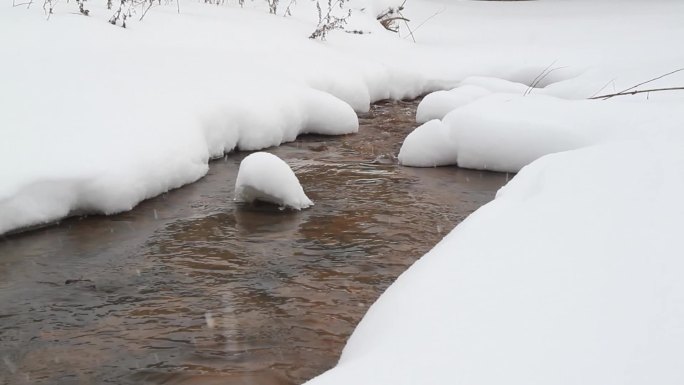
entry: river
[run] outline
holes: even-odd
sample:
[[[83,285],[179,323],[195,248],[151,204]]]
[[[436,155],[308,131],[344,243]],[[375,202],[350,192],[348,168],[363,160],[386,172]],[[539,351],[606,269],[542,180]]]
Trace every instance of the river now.
[[[497,189],[508,181],[508,175],[448,167],[420,169],[397,166],[395,158],[404,137],[416,126],[414,119],[417,102],[388,102],[376,103],[369,113],[360,116],[360,133],[341,137],[304,136],[292,143],[267,150],[289,162],[315,206],[299,213],[266,206],[249,206],[233,202],[233,189],[239,163],[247,154],[238,151],[211,163],[208,175],[197,182],[144,202],[129,212],[111,216],[74,217],[41,229],[0,238],[0,384],[299,384],[335,365],[345,342],[370,305],[405,270],[469,214],[492,199]]]

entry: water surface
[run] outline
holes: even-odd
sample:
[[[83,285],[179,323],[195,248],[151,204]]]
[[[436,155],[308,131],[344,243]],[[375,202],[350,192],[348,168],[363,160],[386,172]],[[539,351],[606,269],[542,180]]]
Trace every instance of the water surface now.
[[[291,144],[268,150],[286,160],[294,169],[315,206],[301,212],[281,211],[274,207],[237,205],[231,200],[239,162],[248,154],[236,153],[211,163],[210,173],[198,182],[142,203],[132,211],[120,215],[71,218],[57,225],[0,239],[0,384],[298,384],[334,366],[348,336],[373,301],[407,268],[471,212],[493,198],[495,191],[507,181],[507,175],[464,170],[456,168],[418,169],[397,166],[394,158],[405,135],[413,129],[416,102],[383,102],[361,117],[360,134],[338,137],[306,136]]]

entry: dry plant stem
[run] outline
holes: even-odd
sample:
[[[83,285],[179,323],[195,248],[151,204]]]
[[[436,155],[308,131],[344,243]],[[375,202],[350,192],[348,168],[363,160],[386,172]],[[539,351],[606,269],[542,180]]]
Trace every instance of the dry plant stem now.
[[[636,88],[642,85],[652,82],[681,71],[684,71],[684,68],[679,68],[679,69],[672,71],[640,83],[621,91],[615,94],[616,95],[620,95],[625,93],[626,92]]]
[[[591,99],[601,92],[603,90],[609,85],[615,81],[616,79],[614,78],[609,81],[603,86],[588,98]],[[614,92],[615,90],[615,86],[613,86]]]
[[[439,11],[435,13],[429,17],[416,27],[413,31],[414,34],[418,29],[419,29],[431,19],[442,13],[446,10],[446,6]],[[413,36],[413,34],[411,35]]]
[[[595,96],[588,98],[589,100],[601,99],[605,100],[613,97],[620,96],[631,95],[643,93],[680,90],[684,90],[684,86],[680,87],[672,87],[638,90],[625,92],[621,92],[610,94]]]
[[[416,43],[416,40],[412,30],[411,30],[408,19],[404,18],[404,22],[414,43]],[[407,1],[408,0],[404,0],[399,8],[399,9],[403,10]],[[403,17],[403,13],[402,15],[400,11],[399,14],[399,15]]]
[[[534,83],[531,86],[527,95],[530,95],[535,88],[537,88],[538,84],[543,80],[550,74],[555,71],[558,70],[563,69],[568,67],[564,66],[562,67],[557,67],[552,69],[548,71]]]
[[[294,5],[296,5],[296,0],[291,0],[287,6],[285,12],[283,16],[290,16],[292,15],[291,11],[291,7]]]
[[[383,20],[383,21],[390,22],[398,20],[406,21],[410,21],[410,20],[402,16],[398,16],[396,17],[388,18]]]
[[[408,20],[405,20],[405,22],[408,32],[409,30],[409,35],[410,35],[414,43],[416,43],[416,40],[412,30],[411,29],[409,25]]]
[[[344,4],[347,0],[336,0],[333,4],[332,0],[327,1],[328,10],[324,17],[320,4],[320,0],[316,0],[316,6],[319,20],[318,25],[314,31],[309,37],[311,39],[315,39],[319,38],[324,41],[328,32],[338,29],[344,29],[344,25],[347,23],[347,19],[351,16],[351,10],[348,10],[346,16],[338,17],[333,15],[332,12],[338,5],[341,10]]]
[[[523,96],[527,96],[532,90],[539,81],[544,78],[546,73],[557,61],[557,59],[550,64],[540,73],[536,76],[525,91],[523,95]]]
[[[49,20],[51,15],[52,15],[54,6],[52,2],[52,0],[44,0],[43,7],[43,9],[46,14],[46,20]]]
[[[13,7],[16,7],[24,5],[28,5],[27,9],[32,3],[32,1],[28,2],[18,3],[17,5],[16,0],[14,0],[13,3]]]
[[[150,10],[153,5],[153,0],[149,0],[148,6],[145,8],[139,20],[140,21],[142,21],[145,16],[149,10]]]

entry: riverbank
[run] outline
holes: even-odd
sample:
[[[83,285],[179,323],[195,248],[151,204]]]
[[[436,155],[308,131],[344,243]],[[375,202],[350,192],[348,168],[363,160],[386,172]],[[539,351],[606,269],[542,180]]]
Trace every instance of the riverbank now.
[[[211,7],[190,2],[179,15],[175,7],[156,6],[142,22],[132,22],[124,29],[106,23],[109,13],[102,4],[93,4],[89,18],[77,14],[67,5],[58,7],[47,22],[40,7],[9,9],[0,15],[1,42],[7,58],[0,65],[3,86],[0,92],[0,126],[6,139],[0,142],[0,232],[57,220],[75,212],[114,213],[129,210],[141,201],[197,180],[208,171],[207,160],[236,149],[254,150],[290,141],[301,133],[342,134],[356,131],[358,124],[354,112],[366,111],[373,100],[410,98],[437,89],[447,89],[474,75],[532,85],[542,72],[532,91],[567,98],[587,98],[603,88],[620,90],[667,72],[684,60],[676,47],[681,29],[677,2],[662,1],[646,6],[637,1],[573,2],[554,1],[518,2],[451,2],[423,0],[409,3],[404,12],[412,21],[413,38],[402,29],[402,36],[383,30],[365,10],[371,2],[360,2],[349,27],[365,31],[364,35],[332,32],[325,43],[307,39],[317,20],[310,3],[299,4],[291,17],[269,15],[258,2],[245,9],[229,4]],[[680,81],[682,73],[649,85],[656,87]],[[643,22],[649,25],[635,35],[633,26]],[[648,96],[653,101],[672,96],[661,93]],[[588,14],[609,15],[599,19]]]

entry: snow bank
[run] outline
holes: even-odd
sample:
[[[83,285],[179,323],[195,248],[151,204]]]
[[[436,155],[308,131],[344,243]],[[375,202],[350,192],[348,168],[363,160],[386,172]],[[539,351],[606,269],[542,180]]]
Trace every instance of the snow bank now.
[[[240,165],[235,186],[235,200],[250,203],[258,200],[299,210],[312,206],[313,202],[307,197],[298,179],[287,163],[275,155],[265,152],[256,152],[244,158]]]
[[[457,160],[456,152],[453,149],[454,145],[449,128],[440,121],[435,119],[428,122],[417,128],[408,135],[404,143],[398,156],[399,160],[402,164],[417,167],[432,167],[456,164]]]
[[[490,203],[473,214],[397,280],[370,309],[349,340],[337,367],[308,383],[312,385],[349,384],[589,384],[680,384],[684,379],[680,358],[684,355],[684,281],[684,264],[680,230],[684,227],[684,178],[682,172],[684,161],[681,143],[658,141],[628,141],[546,156],[524,168]]]
[[[404,3],[398,0],[355,1],[350,5],[356,10],[348,27],[365,32],[361,35],[333,31],[324,43],[307,39],[317,22],[314,3],[298,2],[291,18],[269,15],[263,2],[246,2],[244,10],[234,4],[214,6],[182,1],[180,16],[173,5],[154,7],[141,23],[130,19],[126,30],[106,23],[111,13],[103,3],[88,3],[90,17],[78,16],[75,3],[58,3],[48,22],[40,7],[17,7],[0,11],[0,43],[4,59],[0,63],[0,232],[50,221],[81,211],[113,213],[129,209],[142,200],[199,179],[206,173],[208,159],[234,149],[257,150],[292,140],[301,132],[336,134],[355,132],[358,126],[352,111],[366,111],[372,101],[388,98],[411,98],[432,91],[470,85],[496,93],[521,91],[549,66],[552,71],[541,80],[532,94],[585,99],[605,85],[607,90],[620,89],[681,66],[684,54],[678,48],[683,28],[678,16],[684,12],[684,5],[669,1],[645,2],[462,2],[417,0],[407,3],[403,14],[412,21],[412,37],[403,24],[401,37],[384,30],[375,20],[375,12]],[[422,119],[438,118],[448,109],[465,103],[475,95],[468,93]],[[684,79],[672,77],[650,84],[656,88]],[[676,96],[654,95],[650,98],[678,100]],[[636,34],[633,26],[649,23]],[[654,15],[645,22],[643,14]],[[606,18],[589,15],[616,15]]]
[[[665,102],[635,103],[634,101],[617,99],[605,100],[569,100],[540,95],[495,94],[482,97],[447,114],[442,121],[431,121],[419,127],[405,139],[398,157],[403,166],[430,167],[436,165],[457,164],[462,167],[510,172],[516,172],[529,163],[546,154],[575,149],[595,144],[642,138],[659,138],[669,140],[681,140],[684,136],[680,127],[684,119],[684,111],[676,106],[680,102]]]
[[[439,91],[431,93],[424,98],[420,103],[417,109],[416,116],[416,122],[420,123],[424,123],[430,120],[437,119],[441,119],[448,113],[456,108],[467,104],[492,92],[482,87],[471,85],[465,85],[448,91]]]
[[[14,229],[50,222],[75,213],[115,213],[131,209],[140,201],[200,179],[208,170],[208,160],[234,150],[256,150],[291,141],[303,133],[334,135],[354,133],[359,129],[355,110],[367,110],[373,94],[383,94],[380,83],[367,82],[369,68],[385,77],[390,76],[379,61],[359,59],[354,64],[347,55],[306,38],[314,25],[307,20],[274,18],[262,10],[244,10],[234,7],[208,7],[189,2],[180,16],[172,8],[158,7],[150,12],[143,23],[130,22],[127,29],[112,26],[102,19],[110,13],[102,4],[90,4],[91,18],[71,14],[71,4],[60,4],[47,23],[39,7],[20,7],[0,12],[0,43],[8,59],[0,62],[0,225],[0,234]]]

